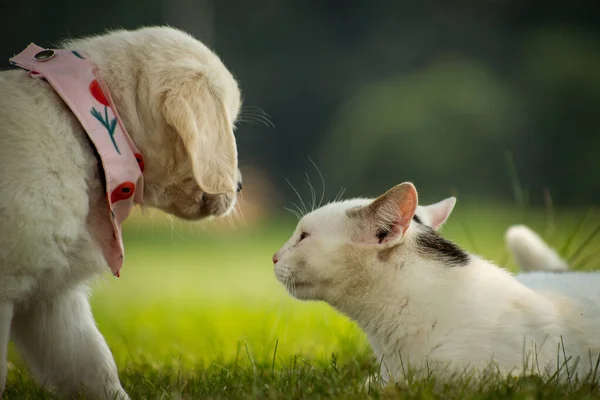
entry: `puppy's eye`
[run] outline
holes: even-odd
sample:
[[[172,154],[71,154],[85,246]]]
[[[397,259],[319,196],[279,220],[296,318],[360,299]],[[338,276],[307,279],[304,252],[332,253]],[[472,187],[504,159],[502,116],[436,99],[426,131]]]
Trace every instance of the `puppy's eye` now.
[[[308,233],[304,232],[302,232],[300,236],[299,242],[300,241],[301,241],[305,239],[308,235]]]

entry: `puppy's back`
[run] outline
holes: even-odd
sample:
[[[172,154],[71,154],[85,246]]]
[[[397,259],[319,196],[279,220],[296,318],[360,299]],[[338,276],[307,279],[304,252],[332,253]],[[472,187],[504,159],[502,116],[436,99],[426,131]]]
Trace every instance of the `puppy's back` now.
[[[17,299],[33,287],[42,276],[52,280],[53,271],[69,271],[68,254],[78,242],[84,232],[90,204],[89,191],[98,172],[98,163],[93,153],[88,139],[79,123],[60,98],[44,80],[29,77],[27,72],[20,70],[0,71],[0,167],[0,296],[11,296]]]

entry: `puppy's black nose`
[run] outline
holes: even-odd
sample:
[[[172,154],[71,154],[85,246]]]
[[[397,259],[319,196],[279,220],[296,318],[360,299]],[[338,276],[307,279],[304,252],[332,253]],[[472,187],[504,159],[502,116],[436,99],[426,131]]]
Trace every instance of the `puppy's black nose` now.
[[[240,182],[242,181],[238,182],[237,187],[237,191],[238,193],[242,190],[243,186],[242,182]]]

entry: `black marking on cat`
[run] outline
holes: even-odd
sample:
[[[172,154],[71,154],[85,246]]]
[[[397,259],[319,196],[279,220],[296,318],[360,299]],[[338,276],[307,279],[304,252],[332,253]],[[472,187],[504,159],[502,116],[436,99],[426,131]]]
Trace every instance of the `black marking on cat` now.
[[[415,214],[412,219],[416,222],[420,224],[422,224],[422,220]]]
[[[435,231],[431,228],[425,225],[421,225],[422,229],[417,232],[416,237],[417,250],[422,256],[438,260],[449,266],[466,266],[469,262],[469,255],[455,244],[452,242],[442,237]]]

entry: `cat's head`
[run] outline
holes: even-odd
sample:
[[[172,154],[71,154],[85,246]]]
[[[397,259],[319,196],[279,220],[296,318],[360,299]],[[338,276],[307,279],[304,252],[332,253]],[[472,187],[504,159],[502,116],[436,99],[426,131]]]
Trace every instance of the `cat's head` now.
[[[411,183],[406,182],[395,186],[376,199],[354,199],[328,204],[304,216],[299,222],[292,236],[273,257],[275,275],[295,297],[305,300],[324,300],[331,303],[339,302],[349,291],[357,293],[370,287],[370,282],[381,277],[390,267],[390,257],[397,251],[404,251],[403,247],[410,247],[421,236],[410,233],[416,231],[429,233],[439,238],[435,232],[443,225],[453,209],[456,199],[452,197],[428,206],[419,206],[417,192]]]

